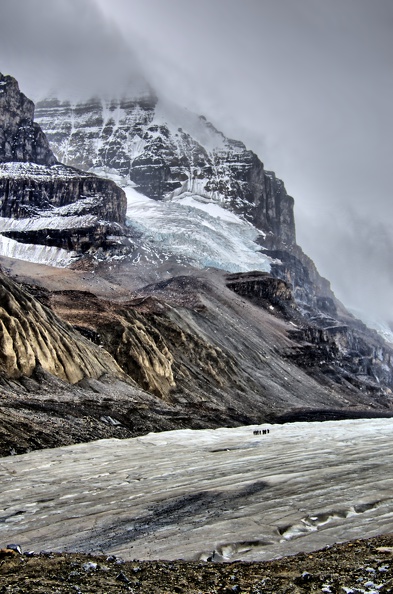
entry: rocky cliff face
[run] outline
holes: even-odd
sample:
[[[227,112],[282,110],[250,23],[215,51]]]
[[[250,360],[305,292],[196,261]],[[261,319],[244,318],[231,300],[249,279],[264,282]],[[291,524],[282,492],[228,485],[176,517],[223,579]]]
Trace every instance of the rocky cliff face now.
[[[252,273],[227,275],[227,286],[239,295],[242,295],[259,306],[269,308],[273,311],[275,306],[284,314],[291,318],[290,309],[294,308],[293,295],[289,284],[282,280],[274,277],[267,273],[261,272],[254,272]]]
[[[30,163],[7,163],[0,166],[0,215],[0,231],[2,235],[21,243],[50,246],[73,251],[75,256],[93,250],[115,248],[118,252],[127,248],[127,241],[122,223],[125,217],[126,201],[124,194],[113,182],[58,164],[48,167]]]
[[[57,162],[51,150],[48,142],[40,126],[34,122],[34,105],[19,89],[17,81],[12,76],[5,76],[0,73],[0,163],[7,162],[32,162],[50,166]]]
[[[70,167],[65,167],[59,164],[54,165],[50,168],[44,168],[31,163],[12,163],[1,166],[0,175],[0,190],[2,194],[2,200],[0,214],[4,217],[19,219],[41,215],[43,211],[58,213],[56,209],[65,208],[73,204],[73,214],[79,216],[90,214],[111,222],[120,224],[124,222],[126,207],[126,200],[122,191],[117,187],[115,183]]]
[[[340,306],[335,297],[331,289],[329,281],[320,275],[314,263],[302,250],[299,246],[293,246],[291,250],[275,249],[266,250],[265,254],[272,258],[271,273],[275,276],[287,282],[292,289],[292,294],[294,299],[303,310],[304,313],[316,310],[333,316],[337,314],[337,310]]]
[[[295,228],[293,210],[293,199],[287,195],[283,182],[275,177],[274,173],[265,170],[262,162],[239,141],[228,139],[204,118],[166,104],[152,96],[137,101],[129,100],[106,102],[98,99],[76,105],[54,99],[38,103],[36,110],[37,118],[44,130],[57,157],[64,163],[80,167],[85,170],[114,171],[120,175],[124,183],[132,182],[142,194],[158,200],[190,194],[196,194],[240,214],[262,232],[269,247],[295,244]]]
[[[118,252],[127,251],[124,225],[126,209],[126,199],[124,193],[114,182],[59,164],[49,148],[48,142],[40,126],[33,121],[34,113],[34,104],[21,93],[15,79],[0,74],[0,232],[2,236],[24,244],[36,244],[75,251],[75,255],[89,251],[114,249]]]
[[[140,193],[156,200],[180,200],[195,197],[202,202],[217,204],[235,213],[255,227],[258,242],[264,254],[273,260],[272,271],[274,275],[289,283],[296,301],[312,308],[329,307],[336,308],[334,296],[327,281],[320,276],[311,259],[307,257],[296,243],[293,199],[287,195],[284,184],[271,171],[266,171],[260,159],[241,142],[227,138],[204,118],[150,96],[137,100],[116,100],[109,102],[97,99],[81,104],[74,104],[53,99],[38,103],[36,111],[38,120],[45,131],[57,157],[65,163],[100,173],[115,174],[122,185],[133,184]]]
[[[289,283],[265,273],[257,273],[235,274],[227,276],[227,286],[232,290],[258,306],[283,317],[290,322],[291,326],[288,333],[295,344],[288,349],[286,356],[315,377],[324,377],[329,383],[344,387],[351,386],[372,394],[381,391],[387,395],[391,394],[393,387],[393,349],[375,332],[351,316],[344,317],[337,315],[335,304],[329,298],[321,299],[319,310],[308,307],[304,309],[305,302],[301,299],[301,307],[295,303]],[[306,277],[304,287],[311,280]]]

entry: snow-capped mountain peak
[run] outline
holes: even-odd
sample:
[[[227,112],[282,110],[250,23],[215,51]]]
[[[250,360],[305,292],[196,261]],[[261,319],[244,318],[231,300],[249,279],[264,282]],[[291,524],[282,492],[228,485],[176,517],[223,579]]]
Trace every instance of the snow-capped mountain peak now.
[[[78,105],[53,100],[39,103],[36,108],[37,121],[42,125],[59,160],[69,165],[96,172],[105,170],[115,172],[121,177],[124,183],[131,183],[144,195],[159,200],[176,198],[188,192],[214,202],[234,212],[252,224],[269,238],[269,247],[284,244],[289,246],[295,244],[295,229],[293,211],[293,199],[287,195],[283,183],[271,172],[267,172],[256,155],[247,149],[243,143],[229,139],[204,118],[165,100],[150,96],[143,99],[128,98],[109,102],[98,98]]]

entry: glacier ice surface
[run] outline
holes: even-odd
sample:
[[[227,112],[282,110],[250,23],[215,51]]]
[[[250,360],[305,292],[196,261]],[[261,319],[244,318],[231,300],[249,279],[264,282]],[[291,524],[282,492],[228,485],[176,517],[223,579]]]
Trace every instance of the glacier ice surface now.
[[[187,192],[172,200],[156,201],[139,194],[132,186],[123,186],[127,197],[127,213],[128,225],[142,233],[143,240],[154,247],[188,259],[194,265],[200,268],[213,267],[231,272],[245,272],[253,270],[270,271],[270,258],[264,255],[260,247],[255,241],[260,233],[249,223],[215,203],[204,200],[198,195]]]
[[[38,550],[99,550],[129,559],[170,559],[205,560],[214,553],[215,558],[224,561],[259,561],[302,551],[311,551],[337,542],[393,532],[393,479],[388,470],[393,464],[392,438],[393,434],[393,419],[362,419],[354,420],[263,425],[271,431],[268,435],[253,435],[255,426],[198,430],[181,430],[158,433],[125,440],[111,439],[34,452],[2,459],[0,470],[0,504],[5,520],[0,525],[1,542],[16,541],[24,548],[33,546]]]

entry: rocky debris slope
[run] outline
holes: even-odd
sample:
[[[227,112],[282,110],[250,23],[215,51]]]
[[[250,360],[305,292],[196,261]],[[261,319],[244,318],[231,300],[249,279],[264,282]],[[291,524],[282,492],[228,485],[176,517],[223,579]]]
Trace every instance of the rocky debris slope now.
[[[10,380],[0,377],[0,457],[20,454],[39,449],[50,448],[111,438],[122,439],[148,433],[174,429],[184,424],[184,415],[180,409],[165,403],[136,387],[129,381],[122,381],[108,374],[95,380],[88,378],[77,384],[71,385],[45,372],[38,368],[29,378],[25,376],[17,380]],[[190,420],[195,428],[202,427],[201,422]]]
[[[3,254],[18,256],[23,251],[22,244],[47,246],[59,251],[59,259],[65,256],[63,250],[73,251],[73,256],[89,251],[100,252],[125,253],[129,248],[128,233],[125,228],[126,200],[124,193],[114,182],[59,164],[49,148],[48,142],[39,125],[33,122],[34,104],[21,93],[15,78],[0,75],[0,247]]]
[[[33,590],[38,594],[55,591],[61,594],[87,591],[92,593],[120,594],[127,590],[141,594],[170,593],[199,594],[204,591],[213,594],[230,594],[238,592],[253,594],[273,593],[277,594],[323,592],[330,594],[342,592],[357,594],[390,593],[393,588],[393,537],[389,535],[365,540],[360,539],[335,545],[309,554],[300,554],[263,563],[246,563],[242,562],[224,563],[198,563],[154,561],[141,561],[123,562],[121,558],[109,556],[56,553],[18,553],[12,549],[0,550],[2,582],[5,591],[26,594]]]
[[[0,271],[0,455],[4,456],[46,447],[52,447],[108,437],[129,437],[140,434],[185,426],[203,427],[202,418],[189,419],[186,424],[182,407],[168,404],[138,387],[132,376],[139,380],[137,373],[129,373],[137,367],[138,358],[145,356],[150,343],[142,343],[124,372],[107,350],[84,337],[44,304],[48,302],[44,294],[40,301]],[[161,352],[156,350],[155,354],[160,362],[163,358]],[[83,304],[83,294],[79,300]],[[158,370],[155,364],[156,373],[159,378]]]
[[[213,271],[170,278],[134,291],[133,298],[119,302],[96,297],[90,293],[72,290],[48,292],[44,298],[55,313],[110,352],[121,368],[144,389],[173,405],[186,406],[194,418],[202,420],[209,426],[259,422],[298,410],[335,411],[345,417],[345,411],[389,412],[392,408],[392,380],[393,352],[379,336],[353,320],[344,325],[326,317],[310,320],[304,317],[292,297],[290,288],[285,282],[263,273],[228,275]],[[130,266],[122,264],[117,273],[110,271],[110,279],[126,282]]]
[[[45,289],[45,276],[37,277],[39,285],[24,287],[1,275],[2,371],[0,379],[0,428],[2,454],[114,436],[127,437],[165,429],[234,426],[284,419],[314,419],[392,415],[391,376],[385,361],[385,372],[376,377],[376,371],[383,368],[381,357],[392,356],[375,340],[375,352],[368,354],[368,365],[364,366],[349,342],[344,342],[344,332],[332,336],[303,320],[292,300],[280,298],[288,296],[288,289],[281,280],[265,277],[259,288],[254,277],[248,291],[246,275],[237,279],[212,271],[169,279],[127,294],[128,268],[124,263],[116,274],[112,269],[101,296],[98,274],[94,273],[97,296],[84,289],[86,273],[69,271],[67,276],[48,277],[51,290]],[[121,299],[113,299],[118,289]],[[55,291],[63,284],[69,288]]]

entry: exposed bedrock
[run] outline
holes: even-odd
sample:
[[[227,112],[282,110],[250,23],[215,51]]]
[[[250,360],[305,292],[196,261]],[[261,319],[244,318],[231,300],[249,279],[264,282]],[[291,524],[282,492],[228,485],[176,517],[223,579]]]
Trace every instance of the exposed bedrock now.
[[[0,75],[0,233],[19,242],[60,247],[78,252],[87,252],[90,248],[105,250],[119,250],[119,238],[129,235],[124,226],[126,211],[126,198],[124,193],[115,183],[92,174],[59,164],[51,151],[47,140],[39,125],[33,122],[34,104],[21,93],[15,78]],[[127,251],[129,242],[125,241],[120,248]],[[115,241],[110,240],[112,236],[118,236]]]
[[[0,73],[0,162],[25,162],[29,161],[45,165],[53,165],[57,161],[51,150],[48,142],[40,126],[34,122],[34,103],[20,92],[17,81],[12,76],[5,76]]]
[[[320,275],[313,261],[303,252],[299,246],[292,246],[291,250],[276,249],[266,250],[266,254],[272,258],[271,273],[275,276],[287,282],[292,289],[293,299],[301,306],[307,309],[311,308],[333,316],[337,314],[337,309],[342,308],[331,289],[329,281]]]
[[[227,276],[227,286],[232,289],[236,293],[245,297],[259,306],[265,307],[273,311],[276,305],[282,313],[287,312],[290,317],[289,309],[294,308],[292,291],[288,283],[265,272],[254,271],[250,273],[236,273]]]
[[[319,326],[312,324],[300,330],[294,330],[291,335],[300,342],[300,347],[293,350],[287,355],[303,367],[312,370],[319,366],[325,374],[333,378],[338,384],[348,382],[361,389],[378,392],[384,389],[388,395],[393,389],[393,351],[376,333],[367,329],[362,333],[346,325],[341,325],[335,320],[330,320],[331,326],[322,327],[319,319]]]
[[[377,333],[349,315],[344,316],[338,312],[334,300],[329,297],[314,297],[320,307],[313,309],[309,307],[305,310],[296,303],[289,284],[266,273],[255,272],[249,273],[227,275],[227,286],[236,293],[243,296],[258,306],[279,314],[290,320],[292,326],[288,331],[289,336],[298,344],[287,351],[287,357],[318,378],[322,374],[339,385],[352,385],[361,390],[391,394],[393,389],[393,350]],[[300,272],[307,275],[303,280],[304,286],[312,288],[307,272],[300,268]]]
[[[169,198],[189,192],[199,195],[244,216],[266,235],[266,246],[271,247],[295,244],[295,229],[292,198],[287,195],[283,182],[277,178],[273,172],[266,171],[258,157],[241,142],[227,138],[202,116],[200,117],[177,108],[177,115],[168,112],[153,95],[139,100],[126,99],[109,101],[94,99],[77,105],[52,99],[37,104],[37,118],[45,131],[55,153],[62,162],[87,170],[93,168],[115,171],[127,182],[133,182],[141,193],[155,199]],[[179,124],[173,124],[177,117]]]
[[[3,231],[3,235],[17,241],[22,244],[29,244],[49,246],[63,249],[71,251],[74,256],[72,261],[76,261],[78,257],[84,254],[94,255],[96,257],[103,257],[109,253],[113,256],[128,254],[133,244],[124,233],[123,229],[106,222],[96,224],[92,221],[87,225],[76,226],[70,228],[54,229],[50,227],[38,230],[18,231]]]
[[[126,238],[129,233],[123,225],[126,209],[126,199],[123,191],[113,182],[60,165],[49,167],[30,164],[17,165],[11,168],[0,165],[0,231],[3,235],[19,242],[57,247],[82,253],[92,250],[128,249],[129,242]]]
[[[0,212],[2,217],[23,218],[40,215],[51,216],[51,211],[55,214],[62,216],[79,216],[92,215],[111,222],[124,223],[126,210],[126,198],[123,191],[113,182],[91,174],[87,174],[74,168],[57,165],[49,168],[33,166],[5,168],[0,169],[0,195],[2,199]],[[70,206],[74,207],[57,212],[55,208]]]

